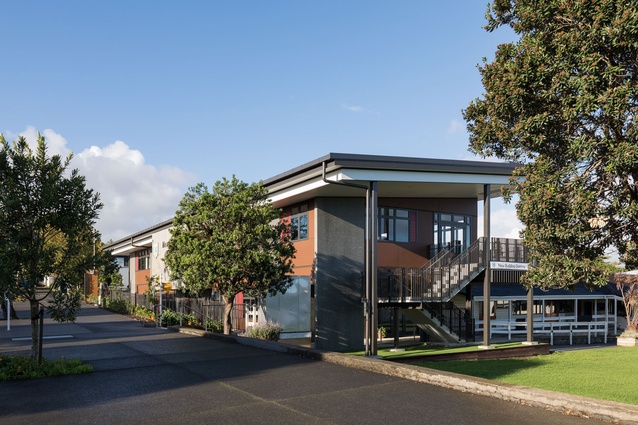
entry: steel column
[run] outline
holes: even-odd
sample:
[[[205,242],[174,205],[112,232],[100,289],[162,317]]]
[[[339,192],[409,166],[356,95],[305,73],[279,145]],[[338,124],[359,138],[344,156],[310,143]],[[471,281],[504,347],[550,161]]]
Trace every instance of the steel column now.
[[[485,261],[484,292],[483,297],[484,301],[483,310],[483,348],[490,348],[490,328],[491,304],[490,300],[491,284],[490,286],[491,272],[490,262],[491,260],[491,253],[490,212],[490,200],[491,184],[484,184],[484,203],[483,207],[484,221],[483,225],[484,229],[485,244],[484,249]]]

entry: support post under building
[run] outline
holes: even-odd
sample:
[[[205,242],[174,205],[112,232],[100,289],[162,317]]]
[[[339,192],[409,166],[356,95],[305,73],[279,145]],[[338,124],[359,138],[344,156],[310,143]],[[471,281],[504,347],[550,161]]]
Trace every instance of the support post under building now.
[[[369,199],[369,211],[370,221],[369,219],[370,228],[368,233],[369,239],[370,253],[369,257],[370,287],[370,325],[371,339],[370,356],[377,356],[377,339],[376,339],[378,323],[378,276],[377,269],[378,265],[377,252],[378,216],[378,182],[374,181],[370,182]]]
[[[491,307],[490,295],[491,289],[491,268],[490,264],[491,258],[490,212],[490,200],[491,184],[484,184],[484,213],[484,233],[485,241],[484,252],[485,270],[483,294],[483,345],[479,346],[479,348],[490,349],[490,333],[491,323],[490,325]]]

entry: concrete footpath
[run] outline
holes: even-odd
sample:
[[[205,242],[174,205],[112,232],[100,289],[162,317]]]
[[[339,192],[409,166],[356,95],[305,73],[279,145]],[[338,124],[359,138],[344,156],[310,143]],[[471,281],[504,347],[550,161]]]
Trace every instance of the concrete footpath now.
[[[182,333],[226,341],[314,359],[377,373],[429,384],[484,396],[494,397],[499,399],[586,418],[591,418],[613,423],[626,424],[638,424],[638,406],[545,390],[497,382],[485,379],[371,358],[356,356],[301,347],[280,342],[267,341],[235,336],[228,336],[186,328],[173,328],[170,329]]]

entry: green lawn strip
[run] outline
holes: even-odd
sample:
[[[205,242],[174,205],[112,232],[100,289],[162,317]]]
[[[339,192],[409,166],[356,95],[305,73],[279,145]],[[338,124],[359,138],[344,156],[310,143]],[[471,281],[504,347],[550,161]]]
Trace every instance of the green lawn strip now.
[[[68,359],[62,358],[54,360],[43,359],[41,364],[34,363],[29,356],[21,355],[6,355],[0,354],[0,381],[4,381],[39,378],[44,377],[66,375],[93,372],[93,366],[83,363],[77,359]]]
[[[440,346],[417,344],[418,345],[402,346],[400,348],[405,351],[391,351],[392,348],[379,348],[377,351],[377,355],[383,359],[391,360],[396,359],[427,356],[430,355],[438,355],[473,352],[478,351],[484,351],[476,345],[450,346]],[[519,347],[524,347],[520,342],[515,342],[513,343],[508,343],[492,344],[497,349],[501,349]],[[365,351],[348,352],[350,354],[361,356],[365,355]]]
[[[549,355],[526,358],[519,358],[484,360],[460,360],[436,362],[432,361],[424,361],[413,363],[414,365],[489,379],[501,382],[557,391],[571,394],[638,405],[638,373],[635,368],[638,363],[638,347],[610,347],[564,352],[557,352]]]

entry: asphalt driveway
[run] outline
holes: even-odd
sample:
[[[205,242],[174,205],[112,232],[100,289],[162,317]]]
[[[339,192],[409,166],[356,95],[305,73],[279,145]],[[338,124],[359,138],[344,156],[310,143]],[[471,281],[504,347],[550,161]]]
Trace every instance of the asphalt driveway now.
[[[44,356],[51,359],[60,357],[79,358],[93,365],[95,371],[89,374],[0,383],[0,424],[123,424],[127,423],[180,424],[360,424],[434,423],[439,424],[579,424],[597,422],[483,396],[475,395],[311,359],[144,326],[129,318],[90,306],[85,306],[75,324],[45,323]],[[31,340],[20,339],[30,335],[29,320],[11,321],[11,331],[6,331],[6,321],[0,321],[0,354],[29,353]],[[26,312],[19,311],[26,319]]]

